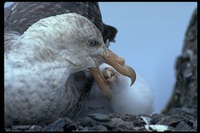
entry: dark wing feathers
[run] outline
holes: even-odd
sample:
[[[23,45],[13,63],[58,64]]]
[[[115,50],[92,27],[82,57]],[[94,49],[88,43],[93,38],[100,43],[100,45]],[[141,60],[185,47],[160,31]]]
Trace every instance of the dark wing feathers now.
[[[102,20],[101,14],[98,3],[96,2],[15,2],[10,6],[6,8],[5,7],[4,20],[7,23],[18,32],[22,34],[29,27],[34,23],[41,19],[46,17],[53,16],[65,13],[77,13],[83,16],[84,16],[94,23],[99,29],[102,33],[104,40],[104,41],[108,39],[113,42],[117,32],[117,29],[111,26],[105,25]]]

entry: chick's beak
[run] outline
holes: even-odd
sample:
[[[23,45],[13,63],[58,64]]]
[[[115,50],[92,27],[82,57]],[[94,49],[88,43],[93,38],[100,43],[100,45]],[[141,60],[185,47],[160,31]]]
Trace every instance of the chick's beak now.
[[[128,76],[131,80],[131,84],[130,86],[134,83],[136,78],[136,74],[134,70],[129,66],[125,65],[125,60],[118,56],[114,53],[108,49],[107,50],[106,48],[107,52],[102,54],[103,61],[111,66],[117,71],[121,74],[125,76]]]
[[[135,82],[136,76],[136,74],[134,70],[130,67],[126,65],[125,64],[125,60],[117,55],[107,48],[105,48],[105,52],[100,55],[101,61],[105,62],[105,63],[110,65],[111,66],[117,71],[121,74],[125,76],[128,76],[131,80],[131,85]],[[96,68],[90,68],[91,73],[93,76],[93,77],[99,86],[104,96],[109,100],[111,100],[113,97],[114,96],[109,86],[105,80],[105,79],[102,74],[100,70],[98,64]]]

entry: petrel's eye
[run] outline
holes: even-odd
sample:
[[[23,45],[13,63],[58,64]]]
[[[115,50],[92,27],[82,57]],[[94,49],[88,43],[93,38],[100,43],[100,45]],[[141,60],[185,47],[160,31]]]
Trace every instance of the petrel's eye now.
[[[94,46],[98,43],[96,41],[92,40],[89,42],[91,46]]]

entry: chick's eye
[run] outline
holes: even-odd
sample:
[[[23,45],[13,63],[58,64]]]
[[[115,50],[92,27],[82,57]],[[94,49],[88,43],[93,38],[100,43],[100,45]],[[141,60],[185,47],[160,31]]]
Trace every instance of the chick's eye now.
[[[93,40],[89,42],[91,46],[95,46],[97,43],[97,42]]]

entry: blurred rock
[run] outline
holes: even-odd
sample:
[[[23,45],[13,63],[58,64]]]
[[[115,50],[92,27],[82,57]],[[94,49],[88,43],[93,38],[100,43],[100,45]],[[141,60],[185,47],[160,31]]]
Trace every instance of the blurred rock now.
[[[176,81],[173,94],[168,104],[164,110],[163,109],[163,113],[167,113],[172,107],[186,107],[197,106],[197,9],[195,9],[192,16],[187,29],[185,36],[184,43],[181,55],[177,58],[176,63],[176,68],[175,66],[176,72]]]
[[[109,115],[107,115],[96,113],[91,114],[87,115],[92,118],[101,122],[108,121],[112,118],[109,117]]]
[[[72,119],[66,118],[61,118],[51,124],[44,127],[42,131],[52,131],[50,132],[54,131],[53,132],[57,131],[61,132],[62,131],[68,131],[75,130],[77,128],[73,121],[70,120]]]
[[[82,118],[82,116],[78,121],[74,122],[68,118],[61,118],[49,125],[43,127],[38,125],[17,125],[10,128],[5,128],[5,131],[13,132],[20,131],[29,131],[27,132],[34,131],[58,131],[62,132],[71,131],[75,132],[76,131],[197,131],[197,118],[196,113],[192,112],[196,109],[194,108],[172,108],[169,112],[168,114],[163,114],[141,115],[115,115],[113,114],[107,115],[99,113],[91,114]]]

